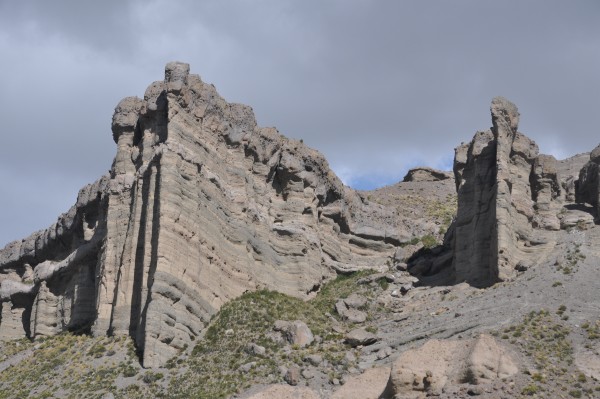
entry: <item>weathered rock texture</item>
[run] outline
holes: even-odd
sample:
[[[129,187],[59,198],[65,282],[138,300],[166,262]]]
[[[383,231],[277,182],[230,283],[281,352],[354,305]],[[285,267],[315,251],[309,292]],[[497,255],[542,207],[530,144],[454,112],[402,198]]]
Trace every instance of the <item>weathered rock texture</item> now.
[[[413,182],[436,181],[441,181],[445,180],[452,179],[451,173],[430,168],[426,167],[417,167],[409,170],[406,175],[403,179],[403,182]]]
[[[439,396],[446,386],[467,383],[475,385],[487,384],[499,380],[508,380],[519,371],[518,364],[513,355],[496,342],[495,338],[482,333],[479,337],[466,340],[443,340],[431,339],[419,348],[404,352],[393,363],[388,384],[388,389],[384,397],[397,398],[422,398],[428,396]]]
[[[589,161],[584,165],[579,174],[579,179],[575,185],[576,191],[576,201],[582,203],[587,203],[593,206],[596,213],[596,218],[598,218],[600,207],[600,144],[590,154]]]
[[[307,299],[334,273],[375,267],[384,268],[402,240],[390,211],[364,200],[335,176],[321,154],[283,136],[273,128],[258,128],[251,107],[224,102],[213,86],[205,83],[183,63],[168,63],[164,80],[150,84],[143,98],[127,97],[116,106],[111,129],[118,151],[109,174],[81,190],[76,205],[58,219],[56,224],[25,239],[10,244],[0,252],[0,275],[2,303],[0,337],[51,335],[63,330],[87,330],[97,334],[128,334],[134,338],[147,367],[159,366],[196,338],[221,305],[248,290],[268,288]]]
[[[502,97],[493,98],[491,109],[493,128],[484,132],[478,132],[470,143],[459,146],[455,151],[454,171],[458,195],[458,210],[454,226],[453,245],[453,271],[456,282],[465,281],[476,286],[487,286],[499,280],[505,280],[514,276],[517,264],[534,256],[530,246],[536,242],[534,228],[556,230],[561,227],[552,203],[559,198],[561,192],[555,158],[540,154],[536,144],[518,131],[519,114],[515,105]]]

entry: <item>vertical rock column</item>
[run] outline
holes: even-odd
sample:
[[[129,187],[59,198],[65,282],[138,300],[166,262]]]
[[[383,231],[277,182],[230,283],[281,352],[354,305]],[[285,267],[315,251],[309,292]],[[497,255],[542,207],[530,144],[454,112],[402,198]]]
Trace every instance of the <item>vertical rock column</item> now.
[[[109,332],[115,332],[112,324],[117,298],[117,288],[121,275],[121,269],[124,245],[130,220],[131,194],[131,188],[134,181],[136,171],[132,156],[134,145],[134,138],[137,127],[139,114],[142,104],[142,100],[136,97],[128,97],[120,101],[115,110],[112,125],[113,138],[118,145],[118,149],[111,172],[111,178],[109,182],[109,190],[106,223],[107,235],[98,262],[96,275],[100,277],[98,284],[97,312],[98,316],[93,328],[95,334],[103,335]],[[126,301],[121,297],[121,302]]]
[[[587,203],[591,205],[595,208],[596,214],[595,216],[597,220],[600,213],[600,144],[591,152],[589,160],[580,171],[579,175],[579,179],[576,183],[576,201],[579,203]]]
[[[535,143],[517,131],[519,119],[519,114],[516,106],[502,97],[495,97],[491,105],[491,113],[493,125],[490,131],[476,133],[472,141],[457,148],[455,157],[454,168],[458,197],[458,209],[455,224],[453,270],[457,282],[465,281],[475,286],[484,287],[513,276],[515,266],[523,257],[523,249],[531,238],[532,232],[532,223],[535,213],[531,184],[533,165],[538,155],[538,149]],[[540,181],[545,184],[547,175],[540,173]],[[545,198],[543,192],[539,198]]]
[[[0,340],[7,340],[18,339],[24,337],[27,331],[24,326],[24,313],[28,310],[25,308],[16,306],[10,301],[6,301],[4,302],[0,302],[1,309],[0,320]]]
[[[492,248],[496,239],[496,209],[494,205],[496,200],[496,144],[493,134],[489,131],[485,132],[477,132],[471,143],[464,144],[455,150],[454,172],[456,180],[458,199],[457,216],[455,222],[453,270],[456,280],[460,282],[465,281],[475,286],[486,286],[495,278],[492,272],[492,266],[497,259]]]
[[[147,270],[148,280],[142,291],[140,328],[137,332],[138,342],[143,343],[143,367],[157,367],[176,354],[178,350],[190,341],[189,334],[197,335],[203,326],[196,318],[196,314],[184,308],[182,313],[178,302],[182,300],[182,291],[187,289],[180,279],[189,265],[189,258],[179,255],[186,252],[190,243],[173,230],[177,219],[183,210],[183,199],[178,197],[185,187],[182,183],[179,172],[180,156],[171,151],[162,151],[154,172],[156,190],[153,196],[153,234],[151,240],[154,254]],[[188,89],[189,64],[175,62],[167,64],[165,71],[167,125],[161,127],[158,138],[162,142],[179,142],[179,131],[175,132],[180,105],[188,105],[190,100]],[[184,213],[181,217],[194,217]]]
[[[533,164],[538,155],[537,145],[527,137],[517,132],[519,120],[519,112],[514,104],[502,97],[497,97],[492,100],[491,110],[493,126],[492,130],[496,143],[496,233],[496,247],[492,246],[492,253],[497,255],[497,260],[492,260],[492,273],[500,280],[506,280],[514,275],[514,269],[521,256],[521,248],[531,237],[534,212],[530,180]]]
[[[557,161],[553,156],[540,154],[537,158],[534,163],[531,179],[533,198],[535,205],[536,214],[534,218],[534,227],[550,230],[560,230],[560,221],[557,215],[557,211],[553,206],[557,201],[561,193],[560,184],[557,169]]]

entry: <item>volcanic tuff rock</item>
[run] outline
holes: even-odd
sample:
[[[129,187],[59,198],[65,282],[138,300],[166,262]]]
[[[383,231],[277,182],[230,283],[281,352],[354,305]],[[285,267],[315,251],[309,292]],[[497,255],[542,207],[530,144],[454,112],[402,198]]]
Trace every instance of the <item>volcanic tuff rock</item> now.
[[[283,137],[274,128],[258,128],[251,107],[225,102],[212,86],[201,81],[200,77],[189,73],[189,64],[176,62],[166,65],[164,81],[152,82],[142,99],[128,96],[116,106],[111,130],[118,149],[110,173],[80,191],[76,204],[50,227],[6,246],[0,253],[0,275],[2,299],[1,338],[49,335],[65,330],[91,331],[95,334],[125,334],[133,337],[147,367],[159,366],[199,336],[220,305],[246,291],[265,287],[306,299],[337,272],[345,273],[365,268],[385,268],[398,246],[412,237],[404,227],[400,233],[393,211],[365,200],[335,177],[322,155],[299,142]]]
[[[528,262],[535,258],[535,245],[544,242],[544,233],[538,230],[558,230],[560,226],[556,210],[561,194],[561,188],[557,174],[556,160],[552,156],[539,155],[538,147],[534,142],[518,131],[519,114],[516,106],[504,98],[498,97],[493,99],[491,109],[493,126],[490,130],[476,133],[472,141],[455,148],[454,172],[458,196],[458,209],[452,239],[453,260],[452,265],[455,282],[465,281],[476,286],[488,286],[497,281],[509,279],[516,274],[515,268],[520,261]]]
[[[406,313],[392,322],[399,323],[410,317],[419,322],[403,325],[401,339],[397,336],[399,329],[383,321],[375,336],[363,326],[346,334],[349,343],[381,363],[412,337],[451,337],[453,331],[463,331],[466,319],[488,324],[496,316],[473,314],[480,304],[454,313],[446,306],[428,305],[419,312],[413,310],[437,291],[429,286],[466,282],[478,288],[536,270],[535,265],[560,263],[561,243],[572,228],[595,230],[587,204],[572,204],[575,199],[599,207],[599,158],[595,151],[558,162],[552,156],[539,155],[535,143],[517,131],[519,115],[516,106],[505,99],[495,97],[491,108],[493,127],[455,149],[454,176],[421,167],[410,172],[404,182],[370,192],[357,192],[343,185],[319,153],[279,134],[274,128],[257,127],[251,107],[226,102],[183,63],[168,63],[164,80],[150,84],[143,98],[127,97],[117,104],[111,127],[118,150],[109,173],[80,191],[76,204],[51,227],[0,249],[0,339],[47,336],[66,330],[90,332],[96,335],[129,335],[134,339],[145,367],[159,367],[202,335],[210,320],[223,304],[247,291],[268,288],[307,300],[315,295],[323,283],[336,275],[369,268],[381,272],[359,279],[359,285],[376,285],[384,291],[379,304]],[[369,320],[358,296],[337,299],[339,314],[360,325]],[[295,321],[277,327],[284,333],[296,332],[312,341],[312,332]],[[470,286],[460,284],[440,290],[459,294]],[[266,347],[250,345],[251,353],[261,353]],[[422,376],[432,387],[438,375]],[[490,343],[485,353],[496,351]]]

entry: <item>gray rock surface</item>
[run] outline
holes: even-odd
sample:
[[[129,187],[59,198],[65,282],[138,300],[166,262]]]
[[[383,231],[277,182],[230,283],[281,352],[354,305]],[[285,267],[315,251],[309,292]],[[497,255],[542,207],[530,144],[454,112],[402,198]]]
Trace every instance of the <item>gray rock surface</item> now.
[[[297,345],[300,347],[305,347],[309,345],[314,341],[314,337],[311,331],[308,327],[304,322],[298,320],[294,321],[285,321],[277,320],[274,326],[274,330],[282,333],[285,340],[289,343],[293,345]]]
[[[143,98],[128,97],[117,104],[111,128],[118,149],[110,173],[80,190],[76,204],[50,227],[0,249],[0,339],[47,336],[66,330],[133,336],[145,367],[158,367],[194,343],[223,304],[247,291],[268,288],[308,300],[325,282],[339,274],[371,268],[381,272],[361,279],[362,284],[389,286],[376,304],[391,308],[391,317],[376,327],[377,337],[363,329],[351,331],[345,338],[354,349],[344,361],[350,370],[364,370],[393,356],[392,350],[427,337],[443,338],[503,321],[493,314],[514,315],[514,302],[489,296],[479,301],[463,296],[463,288],[476,297],[480,292],[463,284],[437,291],[428,285],[467,282],[476,288],[538,272],[539,264],[551,264],[561,255],[561,241],[585,230],[597,235],[588,207],[568,203],[575,197],[598,208],[598,149],[580,172],[577,166],[586,154],[563,161],[539,154],[536,144],[517,131],[519,114],[515,106],[501,97],[492,100],[492,128],[455,150],[454,177],[421,167],[410,172],[407,181],[370,192],[357,192],[343,185],[319,153],[279,134],[275,128],[258,128],[251,107],[226,102],[183,63],[169,63],[163,80],[150,84]],[[305,323],[280,322],[273,337],[304,348],[315,340]],[[352,295],[337,302],[338,313],[351,321],[365,323],[364,298]],[[434,295],[467,304],[458,311],[430,299]],[[327,361],[308,358],[306,373],[319,380],[313,371]],[[484,375],[492,365],[471,360],[472,373]],[[532,295],[525,295],[522,312],[537,303]],[[254,344],[248,350],[260,357],[264,348]],[[240,366],[250,371],[257,363],[251,362]],[[438,376],[426,376],[432,388]],[[443,273],[452,277],[448,280],[434,279]],[[515,296],[507,287],[497,290]]]
[[[226,302],[249,290],[268,288],[305,299],[314,295],[324,281],[337,274],[369,268],[384,270],[401,241],[409,238],[391,210],[363,199],[334,175],[322,155],[299,142],[284,137],[274,128],[258,128],[251,107],[225,102],[212,85],[204,83],[198,75],[189,74],[189,64],[174,62],[165,67],[165,80],[151,83],[142,98],[128,97],[118,103],[112,121],[112,134],[118,148],[110,173],[80,191],[76,204],[51,227],[0,249],[0,282],[3,288],[0,337],[43,336],[65,330],[91,330],[95,335],[113,334],[132,335],[143,356],[143,366],[157,368],[200,335],[213,314]]]
[[[345,335],[345,341],[346,343],[353,347],[369,345],[376,343],[380,339],[375,335],[367,331],[363,328],[359,328],[351,331]]]
[[[295,366],[291,366],[287,371],[285,375],[284,379],[289,385],[296,386],[300,381],[300,371],[299,367]]]
[[[579,172],[579,178],[575,186],[576,197],[576,201],[582,203],[587,203],[593,206],[598,218],[600,207],[600,144],[590,154],[590,159]]]
[[[447,386],[456,385],[466,381],[474,385],[502,380],[508,380],[519,372],[518,365],[511,354],[504,348],[498,344],[494,338],[488,335],[483,334],[476,338],[467,340],[429,340],[419,348],[403,352],[393,363],[388,384],[389,390],[383,397],[406,398],[418,398],[428,396],[438,396],[446,390]]]
[[[470,143],[459,146],[455,152],[454,170],[458,196],[458,210],[451,239],[453,251],[452,271],[456,282],[465,281],[475,286],[483,287],[515,277],[515,267],[519,261],[535,259],[535,252],[530,248],[540,241],[541,233],[536,233],[534,229],[551,230],[555,231],[561,229],[557,215],[561,202],[561,190],[557,162],[552,156],[539,155],[538,147],[534,142],[518,131],[519,114],[515,105],[501,97],[493,98],[491,109],[493,128],[484,132],[478,132]]]
[[[450,172],[437,170],[432,168],[424,167],[417,167],[409,170],[406,175],[403,179],[403,182],[415,182],[438,181],[447,180],[452,179],[452,175]]]
[[[366,299],[362,297],[359,297],[355,295],[343,300],[337,301],[335,307],[338,314],[344,319],[346,319],[354,323],[361,323],[365,321],[367,317],[366,313],[362,311],[357,309],[362,306],[366,303]]]

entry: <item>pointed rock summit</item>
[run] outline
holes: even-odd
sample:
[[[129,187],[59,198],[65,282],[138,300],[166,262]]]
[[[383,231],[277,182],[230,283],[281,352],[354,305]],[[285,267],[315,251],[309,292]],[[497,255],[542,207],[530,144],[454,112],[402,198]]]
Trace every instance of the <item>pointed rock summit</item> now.
[[[556,170],[556,161],[553,157],[539,154],[538,146],[530,139],[518,131],[519,113],[515,105],[503,97],[495,97],[490,105],[493,126],[489,130],[476,133],[472,141],[456,148],[454,166],[458,197],[458,210],[455,222],[452,246],[454,255],[452,266],[455,282],[465,281],[473,285],[483,287],[511,278],[516,274],[515,269],[520,262],[533,262],[535,258],[535,246],[544,241],[544,233],[538,230],[559,230],[560,224],[555,213],[548,211],[561,192]]]

